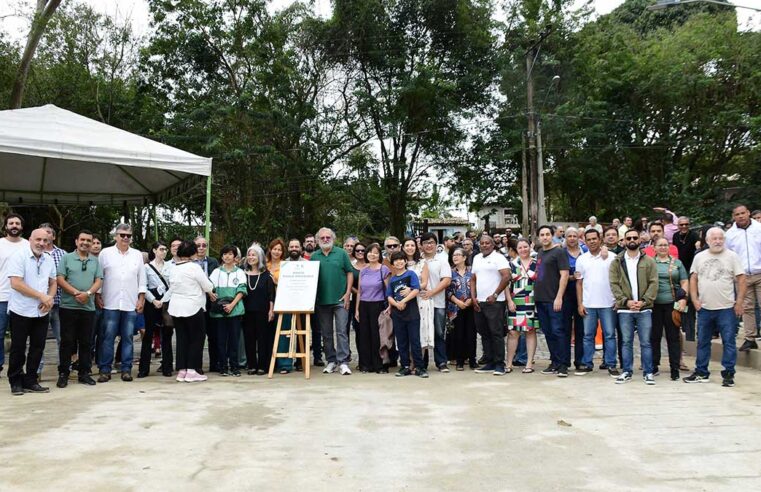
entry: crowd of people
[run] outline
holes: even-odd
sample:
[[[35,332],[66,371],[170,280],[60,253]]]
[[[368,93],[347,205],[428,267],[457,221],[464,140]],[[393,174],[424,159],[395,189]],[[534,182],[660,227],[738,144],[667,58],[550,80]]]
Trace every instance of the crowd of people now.
[[[382,243],[347,237],[340,248],[335,233],[327,227],[303,238],[251,244],[245,252],[233,245],[222,246],[218,260],[209,256],[206,237],[155,242],[146,254],[132,247],[132,229],[127,223],[115,226],[112,246],[105,247],[101,238],[87,230],[80,230],[70,253],[56,246],[56,230],[44,223],[23,239],[24,219],[16,213],[6,215],[0,246],[0,340],[10,325],[11,341],[7,375],[13,395],[50,391],[40,383],[46,337],[51,328],[59,350],[57,387],[65,388],[73,372],[81,384],[94,385],[93,360],[99,383],[107,383],[116,371],[123,381],[132,381],[133,341],[138,327],[142,335],[137,378],[149,377],[152,358],[160,357],[159,372],[180,382],[205,382],[203,347],[209,352],[207,371],[234,377],[267,374],[274,351],[285,352],[290,342],[285,334],[276,341],[274,304],[282,262],[319,261],[320,267],[312,326],[312,363],[327,373],[350,375],[354,371],[428,377],[429,366],[441,373],[470,369],[480,374],[534,373],[538,330],[544,334],[551,361],[539,374],[560,377],[593,373],[598,329],[602,332],[602,360],[598,367],[622,385],[634,378],[634,335],[638,336],[643,382],[652,386],[660,374],[662,337],[666,338],[670,380],[680,381],[684,338],[698,339],[695,370],[681,380],[688,383],[708,382],[712,338],[722,337],[722,385],[733,387],[737,356],[736,335],[741,317],[745,339],[739,351],[757,350],[758,306],[761,301],[761,213],[738,204],[733,210],[733,224],[726,228],[718,224],[694,232],[688,218],[657,207],[658,220],[624,218],[604,228],[593,216],[585,228],[542,226],[534,240],[511,234],[471,233],[442,238],[430,232],[402,240],[390,235]],[[277,357],[276,367],[281,374],[303,369],[299,361]],[[355,332],[357,354],[352,354],[350,338]],[[6,360],[0,343],[0,373]],[[483,353],[476,354],[479,335]]]

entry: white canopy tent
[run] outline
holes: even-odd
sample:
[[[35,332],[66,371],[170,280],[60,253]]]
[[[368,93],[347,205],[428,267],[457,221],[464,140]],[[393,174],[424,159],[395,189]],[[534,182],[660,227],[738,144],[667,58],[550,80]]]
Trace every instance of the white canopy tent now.
[[[139,203],[157,203],[182,194],[206,181],[206,237],[209,233],[212,159],[198,156],[122,130],[51,105],[38,107],[0,111],[0,201],[12,204],[78,204],[85,205]]]

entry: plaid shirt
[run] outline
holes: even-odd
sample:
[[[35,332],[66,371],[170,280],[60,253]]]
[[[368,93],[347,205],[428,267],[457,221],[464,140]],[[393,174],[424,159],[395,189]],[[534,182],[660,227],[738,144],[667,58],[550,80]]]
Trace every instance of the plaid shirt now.
[[[53,250],[46,253],[50,254],[54,261],[56,270],[57,271],[60,262],[63,257],[66,253],[63,249],[56,247],[58,246],[53,245]],[[59,307],[61,298],[61,288],[59,287],[56,292],[54,299],[54,305]]]

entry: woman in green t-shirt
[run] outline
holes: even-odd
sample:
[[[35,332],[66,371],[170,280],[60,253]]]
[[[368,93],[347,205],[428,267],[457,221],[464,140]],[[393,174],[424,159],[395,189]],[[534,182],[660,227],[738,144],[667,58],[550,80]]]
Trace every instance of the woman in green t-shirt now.
[[[209,275],[218,299],[217,303],[223,306],[221,310],[212,309],[210,315],[212,323],[216,323],[218,351],[221,358],[220,367],[221,376],[240,376],[240,371],[238,365],[239,358],[238,354],[239,340],[244,312],[244,307],[241,301],[246,292],[246,273],[235,265],[236,261],[237,247],[230,245],[225,245],[221,250],[221,265]]]
[[[675,324],[671,313],[676,309],[683,312],[687,309],[687,302],[688,277],[685,268],[680,260],[669,256],[669,241],[665,238],[659,238],[655,244],[655,258],[658,274],[658,291],[653,307],[651,340],[653,360],[653,372],[657,377],[661,353],[661,340],[665,330],[669,359],[671,381],[679,381],[680,351],[680,327]]]

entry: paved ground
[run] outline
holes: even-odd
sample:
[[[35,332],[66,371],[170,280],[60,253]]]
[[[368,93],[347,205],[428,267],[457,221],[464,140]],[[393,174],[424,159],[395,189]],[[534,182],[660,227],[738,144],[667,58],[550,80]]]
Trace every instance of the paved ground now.
[[[659,377],[657,386],[645,386],[639,379],[621,386],[603,373],[565,379],[517,372],[501,378],[470,372],[433,375],[427,380],[379,375],[324,375],[318,372],[307,382],[299,372],[287,376],[226,378],[214,376],[206,383],[189,384],[158,376],[126,383],[117,380],[91,388],[74,384],[46,395],[10,396],[4,376],[0,383],[0,490],[106,489],[115,490],[247,490],[257,488],[284,490],[633,490],[761,490],[761,427],[761,372],[741,368],[735,389],[721,388],[718,378],[707,384],[689,385]],[[45,373],[46,384],[54,386],[52,363]]]

